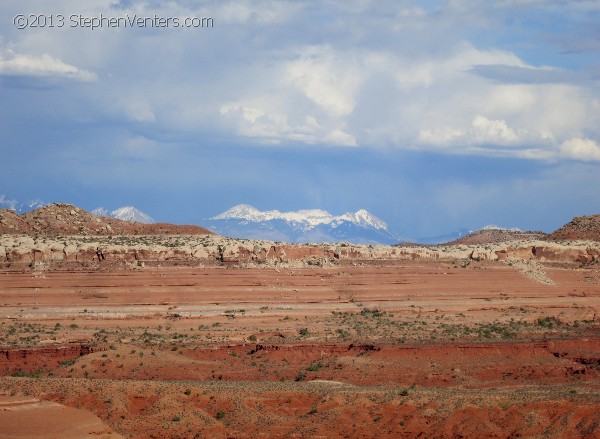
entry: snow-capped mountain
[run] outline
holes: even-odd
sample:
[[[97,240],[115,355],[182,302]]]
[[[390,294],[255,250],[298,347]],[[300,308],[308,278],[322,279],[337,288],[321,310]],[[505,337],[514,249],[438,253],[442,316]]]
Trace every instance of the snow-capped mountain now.
[[[331,224],[338,225],[345,221],[366,227],[385,230],[387,229],[387,224],[365,210],[362,209],[354,213],[346,213],[340,216],[334,216],[326,211],[317,209],[309,210],[301,210],[293,212],[281,212],[277,210],[262,212],[252,206],[244,204],[240,204],[210,219],[212,220],[235,219],[257,222],[269,221],[277,219],[292,222],[305,224],[308,229],[323,224]]]
[[[125,206],[109,212],[107,209],[100,207],[95,209],[91,211],[94,215],[101,216],[110,217],[126,221],[143,223],[148,224],[156,222],[149,215],[138,209],[132,206]]]
[[[326,211],[317,209],[288,212],[280,212],[279,210],[261,211],[247,204],[240,204],[208,220],[203,224],[219,234],[231,237],[253,239],[265,239],[295,243],[302,242],[334,242],[345,241],[355,243],[384,243],[389,244],[399,242],[401,238],[389,231],[386,223],[363,209],[356,212],[335,216]]]

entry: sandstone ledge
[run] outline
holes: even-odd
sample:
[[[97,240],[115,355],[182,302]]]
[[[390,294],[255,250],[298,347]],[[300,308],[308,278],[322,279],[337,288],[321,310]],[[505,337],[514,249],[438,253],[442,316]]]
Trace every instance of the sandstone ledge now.
[[[90,267],[112,266],[135,267],[160,264],[167,265],[223,265],[227,266],[246,265],[328,266],[346,263],[355,263],[367,261],[434,259],[438,260],[533,261],[548,263],[567,263],[584,264],[597,262],[600,257],[600,242],[590,241],[577,241],[555,242],[527,240],[478,245],[409,246],[360,245],[346,243],[324,244],[291,244],[266,241],[231,239],[214,235],[158,236],[92,236],[36,237],[24,235],[0,235],[0,264],[6,267],[15,264],[83,265]]]

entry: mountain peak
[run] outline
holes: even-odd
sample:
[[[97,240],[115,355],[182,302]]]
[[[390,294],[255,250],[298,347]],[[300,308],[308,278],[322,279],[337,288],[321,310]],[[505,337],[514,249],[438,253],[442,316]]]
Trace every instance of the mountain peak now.
[[[253,218],[259,218],[262,212],[250,205],[246,204],[239,204],[212,218],[210,220],[233,219],[246,219],[252,221],[261,221]]]
[[[356,224],[360,225],[364,227],[372,227],[383,230],[387,230],[387,224],[364,209],[361,209],[354,213],[346,213],[343,217],[348,217],[350,221]]]
[[[126,221],[143,223],[146,224],[151,224],[155,222],[149,215],[140,210],[133,206],[126,206],[114,210],[110,212],[106,209],[102,207],[97,208],[92,211],[93,215],[100,216],[110,217]]]

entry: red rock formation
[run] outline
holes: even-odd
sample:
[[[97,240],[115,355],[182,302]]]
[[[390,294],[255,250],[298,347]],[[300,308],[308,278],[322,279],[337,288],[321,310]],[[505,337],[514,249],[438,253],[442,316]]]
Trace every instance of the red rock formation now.
[[[547,235],[540,231],[521,231],[501,229],[484,229],[482,230],[478,230],[456,240],[447,243],[447,245],[479,245],[484,244],[505,242],[519,240],[542,240],[546,239]]]
[[[49,347],[38,347],[22,349],[12,349],[8,348],[0,349],[0,370],[10,373],[18,371],[26,374],[30,374],[36,371],[58,367],[61,362],[75,359],[93,352],[97,349],[89,345],[79,344],[72,344],[67,346]]]
[[[557,230],[550,235],[549,238],[554,241],[575,240],[589,240],[600,241],[600,214],[597,215],[576,217],[570,222]]]
[[[163,223],[146,224],[124,221],[112,218],[99,217],[71,204],[58,203],[45,206],[21,215],[7,209],[0,209],[0,234],[32,234],[48,236],[66,235],[173,235],[177,234],[186,235],[204,235],[213,233],[201,227],[190,225],[175,225]]]

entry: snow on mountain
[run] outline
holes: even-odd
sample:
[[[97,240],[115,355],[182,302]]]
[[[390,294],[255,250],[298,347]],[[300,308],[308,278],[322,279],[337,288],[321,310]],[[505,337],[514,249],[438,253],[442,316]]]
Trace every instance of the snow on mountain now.
[[[100,207],[91,211],[91,213],[97,216],[110,217],[111,217],[111,212],[110,212],[106,209],[102,207]]]
[[[281,212],[279,210],[261,211],[247,204],[241,204],[231,208],[224,212],[207,220],[204,224],[214,231],[225,236],[252,239],[265,239],[295,243],[302,242],[336,242],[345,241],[360,244],[369,244],[382,243],[389,244],[399,242],[400,238],[388,230],[386,223],[363,209],[356,212],[335,216],[324,210],[316,209]]]
[[[149,215],[138,209],[132,206],[125,206],[109,212],[108,210],[102,207],[97,208],[92,211],[93,215],[110,217],[126,221],[143,223],[150,224],[156,222]]]
[[[119,219],[127,221],[132,221],[144,223],[153,223],[154,221],[150,216],[138,209],[132,206],[128,206],[126,207],[122,207],[117,209],[112,212],[113,217]]]
[[[326,211],[318,209],[293,211],[291,212],[281,212],[278,210],[274,210],[262,212],[252,206],[244,204],[240,204],[210,219],[213,220],[238,219],[256,222],[270,221],[279,219],[288,222],[303,223],[307,226],[307,230],[315,227],[321,224],[330,224],[335,227],[346,221],[363,227],[387,230],[387,224],[365,210],[362,209],[354,213],[348,213],[338,216],[334,216]]]
[[[524,231],[518,228],[505,228],[494,225],[488,225],[484,227],[479,230],[485,231],[486,230],[498,230],[503,231],[518,232],[522,232]]]

